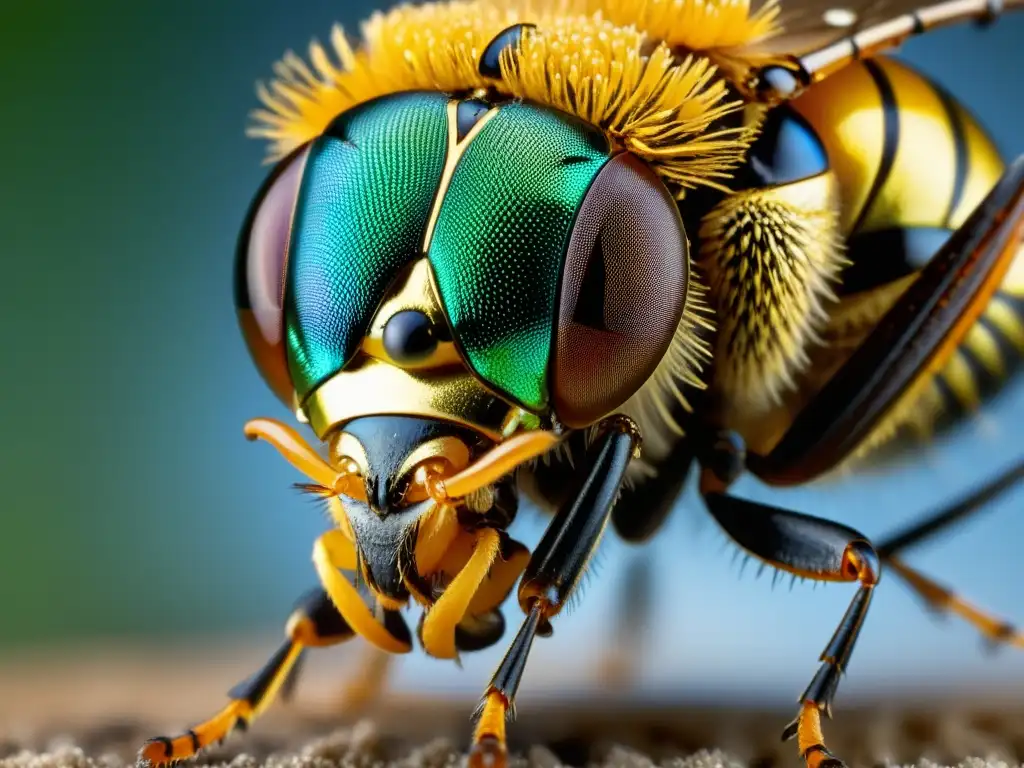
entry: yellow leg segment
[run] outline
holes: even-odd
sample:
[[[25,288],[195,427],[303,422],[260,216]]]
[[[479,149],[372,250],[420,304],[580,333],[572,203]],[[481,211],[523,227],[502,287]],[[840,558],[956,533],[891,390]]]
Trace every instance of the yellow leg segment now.
[[[821,712],[819,706],[812,702],[804,702],[797,718],[787,731],[795,728],[799,750],[808,768],[842,768],[843,763],[828,751],[824,744],[824,738],[821,727]]]
[[[477,535],[472,554],[468,561],[451,582],[437,602],[428,612],[423,625],[422,640],[425,649],[432,657],[450,659],[456,657],[455,628],[466,615],[471,602],[485,580],[498,555],[500,540],[498,532],[493,529],[483,529]]]
[[[479,715],[474,732],[473,746],[469,758],[469,768],[494,768],[505,765],[507,758],[506,727],[509,705],[507,699],[498,691],[492,690],[487,693],[479,711]]]
[[[329,644],[327,637],[309,637],[315,642],[303,643],[303,635],[315,634],[315,627],[308,617],[298,618],[298,610],[289,622],[290,638],[257,674],[233,689],[229,694],[231,701],[213,717],[175,737],[162,736],[149,740],[139,752],[139,762],[157,766],[169,765],[194,756],[212,744],[221,742],[235,729],[244,729],[273,702],[292,672],[306,647]],[[334,642],[342,642],[353,636],[349,633],[336,638]]]
[[[224,739],[235,729],[244,729],[272,703],[279,694],[286,694],[294,681],[303,652],[310,648],[337,645],[355,637],[355,630],[336,609],[327,593],[315,588],[301,598],[286,625],[287,640],[257,673],[233,688],[229,693],[230,702],[211,718],[174,737],[159,737],[146,742],[139,754],[139,763],[162,766],[193,757],[203,749]]]
[[[1012,625],[976,607],[958,596],[951,590],[905,564],[897,557],[890,557],[885,560],[886,566],[905,580],[912,589],[934,609],[954,613],[977,629],[990,642],[1024,648],[1024,633],[1017,629]]]
[[[364,711],[378,699],[386,686],[388,676],[394,656],[373,646],[364,646],[361,650],[356,666],[356,673],[344,686],[338,700],[338,707],[344,714],[356,714]]]
[[[378,621],[371,609],[366,605],[356,588],[340,573],[339,568],[348,568],[351,564],[352,544],[340,530],[334,529],[322,535],[314,545],[313,562],[323,587],[337,610],[354,631],[382,650],[391,653],[408,653],[412,647],[388,632],[384,625]]]

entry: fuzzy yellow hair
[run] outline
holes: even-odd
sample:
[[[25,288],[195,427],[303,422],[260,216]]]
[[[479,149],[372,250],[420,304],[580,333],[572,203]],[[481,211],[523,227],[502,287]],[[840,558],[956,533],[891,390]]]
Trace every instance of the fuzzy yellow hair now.
[[[756,11],[752,11],[750,0],[583,0],[589,11],[603,14],[605,18],[621,25],[633,25],[653,38],[672,46],[698,52],[727,51],[740,48],[767,39],[780,31],[777,22],[780,10],[777,0],[767,0]]]
[[[546,104],[574,114],[604,130],[615,142],[650,164],[670,186],[716,185],[714,179],[728,179],[731,169],[743,160],[751,135],[750,128],[710,129],[714,123],[741,108],[740,102],[726,102],[726,83],[715,76],[715,68],[707,58],[690,56],[679,62],[665,44],[659,44],[648,55],[643,53],[646,37],[631,27],[620,27],[595,16],[555,19],[539,33],[524,35],[519,51],[506,50],[502,58],[502,85],[514,96]]]
[[[757,127],[752,125],[712,129],[713,124],[743,108],[739,100],[728,101],[728,88],[709,58],[699,55],[677,56],[673,46],[721,43],[726,46],[768,33],[771,10],[749,16],[746,0],[648,0],[639,18],[660,34],[653,36],[637,26],[622,26],[626,5],[620,0],[521,0],[499,3],[495,0],[450,0],[415,6],[404,5],[372,16],[362,27],[362,44],[355,48],[337,26],[329,39],[333,56],[318,42],[310,45],[309,64],[290,51],[274,68],[275,79],[257,90],[265,109],[256,110],[250,134],[270,141],[269,158],[275,160],[320,135],[337,115],[377,96],[413,89],[464,92],[491,90],[559,108],[602,128],[613,141],[649,163],[677,193],[694,186],[721,187],[743,158]],[[496,82],[479,74],[480,55],[499,32],[517,22],[536,25],[524,35],[518,51],[505,51],[501,61],[502,79]],[[748,21],[743,33],[726,23],[743,17]],[[706,27],[687,36],[682,32],[691,24]],[[678,23],[669,23],[669,9],[679,9]]]

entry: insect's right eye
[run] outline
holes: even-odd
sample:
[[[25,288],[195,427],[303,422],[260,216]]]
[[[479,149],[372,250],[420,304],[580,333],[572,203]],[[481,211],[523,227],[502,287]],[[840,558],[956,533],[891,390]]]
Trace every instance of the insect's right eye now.
[[[689,282],[688,242],[676,202],[654,171],[637,157],[623,152],[608,162],[594,181],[580,209],[569,244],[562,280],[554,365],[551,374],[555,410],[563,424],[577,429],[594,423],[627,401],[652,375],[669,348],[684,311]]]
[[[260,373],[275,394],[288,406],[292,408],[294,391],[287,363],[285,349],[283,299],[292,221],[304,166],[309,147],[299,149],[280,162],[270,174],[252,202],[238,241],[235,271],[235,303],[241,329],[251,356]]]

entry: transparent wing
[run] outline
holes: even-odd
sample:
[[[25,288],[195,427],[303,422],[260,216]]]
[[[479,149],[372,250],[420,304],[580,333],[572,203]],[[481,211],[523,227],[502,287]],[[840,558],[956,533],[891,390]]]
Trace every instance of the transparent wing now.
[[[764,53],[802,56],[904,14],[916,11],[929,3],[918,0],[780,0],[781,12],[779,18],[781,33],[757,45],[755,50]]]
[[[893,49],[909,37],[939,27],[977,21],[992,21],[1003,12],[1024,8],[1023,0],[871,0],[780,0],[781,12],[778,19],[781,32],[746,49],[739,58],[755,71],[738,67],[739,79],[757,99],[770,102],[787,99],[799,94],[804,86],[820,81],[853,61]],[[784,67],[793,74],[780,74],[781,70],[775,66],[781,60],[789,62]]]

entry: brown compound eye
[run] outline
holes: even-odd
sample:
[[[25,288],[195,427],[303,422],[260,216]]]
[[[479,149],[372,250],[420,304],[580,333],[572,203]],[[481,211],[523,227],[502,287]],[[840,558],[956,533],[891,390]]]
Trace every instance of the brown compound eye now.
[[[235,302],[240,326],[251,356],[259,372],[275,394],[290,408],[293,404],[293,387],[285,356],[283,309],[285,277],[292,219],[308,149],[303,148],[289,155],[274,168],[252,202],[238,241],[235,271]]]
[[[577,428],[592,424],[627,401],[651,376],[669,348],[684,311],[688,280],[688,244],[678,208],[669,191],[649,166],[626,152],[611,159],[596,177],[581,207],[570,242],[563,274],[552,381],[556,414],[567,426]]]

